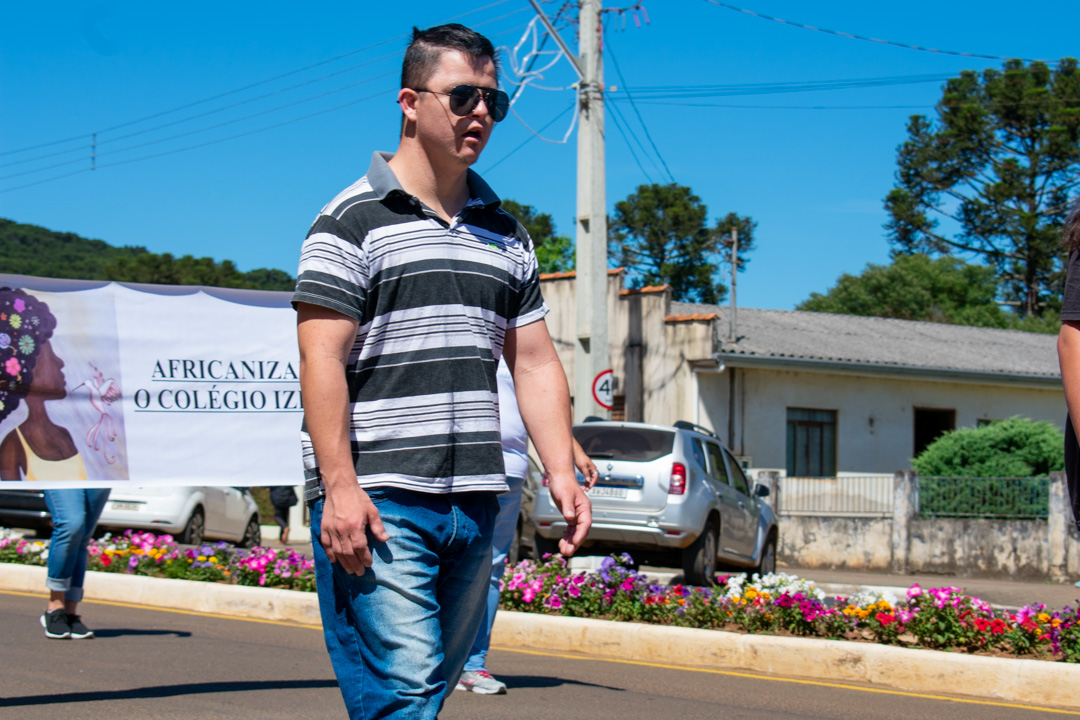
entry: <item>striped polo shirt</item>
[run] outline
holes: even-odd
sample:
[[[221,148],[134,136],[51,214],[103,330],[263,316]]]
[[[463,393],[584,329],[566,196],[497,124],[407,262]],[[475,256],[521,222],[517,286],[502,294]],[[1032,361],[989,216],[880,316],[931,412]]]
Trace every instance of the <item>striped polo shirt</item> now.
[[[319,213],[303,245],[293,302],[319,305],[357,320],[359,327],[346,369],[350,408],[350,438],[358,482],[363,487],[391,486],[432,493],[506,490],[501,447],[496,372],[507,329],[541,320],[548,311],[540,292],[536,259],[528,233],[513,217],[499,208],[499,199],[477,173],[468,170],[469,201],[449,225],[403,189],[387,163],[394,155],[376,152],[366,175],[335,198]],[[318,468],[305,422],[301,435],[308,501],[323,494]]]

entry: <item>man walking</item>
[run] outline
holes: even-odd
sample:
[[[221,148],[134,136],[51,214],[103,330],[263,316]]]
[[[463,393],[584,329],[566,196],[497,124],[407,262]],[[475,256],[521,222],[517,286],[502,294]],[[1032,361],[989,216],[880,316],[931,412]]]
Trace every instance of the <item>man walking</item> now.
[[[494,48],[485,37],[457,24],[415,31],[404,60],[398,102],[404,117],[397,153],[375,153],[367,174],[329,203],[315,221],[303,246],[295,295],[305,415],[302,439],[320,605],[326,643],[351,718],[434,718],[459,675],[483,614],[498,493],[505,492],[497,406],[496,365],[503,356],[515,379],[521,415],[550,477],[549,489],[569,524],[559,549],[570,555],[582,543],[591,522],[589,503],[573,473],[568,385],[543,319],[546,314],[530,239],[519,223],[499,209],[499,198],[470,167],[480,157],[494,126],[508,112],[508,96],[499,90]]]

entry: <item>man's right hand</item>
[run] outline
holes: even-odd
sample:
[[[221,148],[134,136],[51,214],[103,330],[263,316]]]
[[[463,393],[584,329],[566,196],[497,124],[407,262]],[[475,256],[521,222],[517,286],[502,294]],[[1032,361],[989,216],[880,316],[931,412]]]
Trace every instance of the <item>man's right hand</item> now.
[[[355,484],[335,488],[332,493],[328,487],[324,501],[320,539],[329,561],[339,563],[347,573],[361,576],[372,564],[372,556],[368,541],[368,532],[378,542],[386,542],[390,537],[383,525],[378,511],[365,491]]]

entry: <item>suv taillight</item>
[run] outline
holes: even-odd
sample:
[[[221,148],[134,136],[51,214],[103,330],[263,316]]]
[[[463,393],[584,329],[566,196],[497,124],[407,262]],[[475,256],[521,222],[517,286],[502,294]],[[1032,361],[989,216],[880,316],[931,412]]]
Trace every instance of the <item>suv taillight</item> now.
[[[672,466],[669,488],[668,489],[668,494],[673,495],[683,495],[686,491],[687,477],[685,464],[675,462]]]

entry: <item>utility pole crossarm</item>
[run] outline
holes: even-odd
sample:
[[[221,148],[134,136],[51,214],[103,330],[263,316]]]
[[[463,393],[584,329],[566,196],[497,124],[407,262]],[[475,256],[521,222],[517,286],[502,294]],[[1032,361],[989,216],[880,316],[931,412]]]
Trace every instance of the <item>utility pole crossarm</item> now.
[[[536,0],[529,0],[529,1],[550,35],[555,41],[573,66],[580,80],[584,78],[584,72],[579,58],[571,52],[548,18],[539,6]]]

